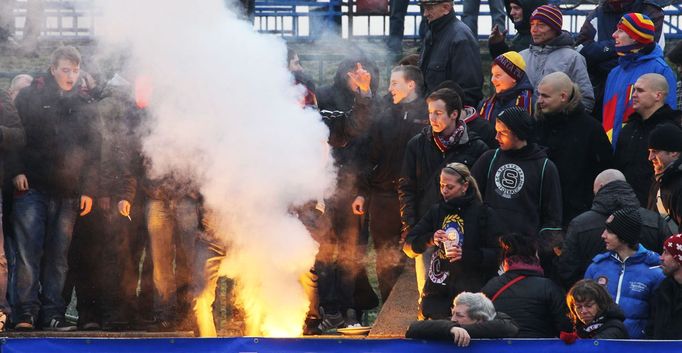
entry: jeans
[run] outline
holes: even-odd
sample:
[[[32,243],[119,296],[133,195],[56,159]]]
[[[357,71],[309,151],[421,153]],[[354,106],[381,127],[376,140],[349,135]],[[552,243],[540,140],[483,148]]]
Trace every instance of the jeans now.
[[[7,300],[8,278],[9,271],[8,270],[8,260],[5,253],[5,240],[2,221],[2,207],[1,209],[2,202],[2,198],[0,193],[0,311],[8,315],[9,316],[11,312],[10,306],[8,304]]]
[[[149,243],[153,269],[154,297],[154,310],[156,318],[160,320],[169,321],[185,317],[190,308],[191,300],[191,294],[189,290],[192,264],[192,256],[194,243],[199,233],[199,206],[196,200],[188,198],[171,200],[163,200],[151,199],[147,201],[146,210],[146,218],[149,237]]]
[[[193,298],[192,307],[198,330],[200,337],[217,337],[216,329],[213,316],[213,305],[215,298],[220,266],[222,261],[225,257],[226,251],[224,247],[204,240],[205,239],[198,239],[195,244],[194,251],[194,276],[192,280],[192,288]]]
[[[469,27],[476,38],[478,38],[478,24],[477,26],[480,8],[480,0],[463,0],[463,8],[462,21]],[[498,25],[500,31],[504,31],[505,25],[506,13],[503,0],[488,0],[493,25]]]
[[[409,0],[389,0],[390,11],[389,22],[389,39],[388,43],[389,49],[396,53],[400,53],[402,49],[402,43],[404,36],[404,23],[408,8]]]
[[[62,293],[68,269],[67,259],[75,221],[78,214],[78,204],[75,198],[61,198],[47,195],[31,188],[25,194],[15,197],[12,217],[16,249],[16,289],[17,299],[16,308],[17,314],[30,314],[36,319],[41,309],[43,322],[48,322],[53,318],[63,318],[66,308]]]

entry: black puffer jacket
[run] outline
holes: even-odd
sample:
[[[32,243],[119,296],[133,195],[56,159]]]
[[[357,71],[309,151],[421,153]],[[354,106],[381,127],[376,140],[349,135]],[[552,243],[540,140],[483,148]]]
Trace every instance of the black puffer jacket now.
[[[655,293],[651,303],[651,319],[646,333],[648,338],[659,340],[678,340],[682,339],[682,285],[678,283],[671,277],[666,277],[661,283]]]
[[[474,134],[466,132],[462,137],[459,145],[449,149],[444,153],[439,150],[435,143],[431,126],[425,128],[408,142],[403,163],[398,185],[401,213],[401,219],[403,231],[407,231],[417,223],[430,207],[441,200],[439,184],[440,171],[448,164],[455,162],[463,163],[470,168],[480,156],[488,149],[487,145]]]
[[[596,320],[588,325],[586,325],[579,321],[576,324],[576,332],[580,338],[601,339],[625,339],[630,338],[623,322],[625,318],[623,312],[614,303],[614,308],[603,312]]]
[[[639,203],[630,185],[624,181],[613,181],[602,187],[597,193],[594,198],[591,210],[584,212],[571,221],[568,227],[562,252],[558,262],[558,273],[563,283],[565,288],[569,288],[576,282],[584,277],[585,271],[590,264],[593,257],[602,252],[606,251],[601,235],[605,228],[605,221],[614,212],[623,208],[639,208]],[[666,223],[658,213],[640,207],[639,211],[642,222],[642,231],[640,235],[640,242],[646,248],[659,253],[661,252],[663,242],[671,233]]]
[[[450,331],[453,327],[460,327],[466,330],[471,338],[510,338],[517,337],[518,327],[512,318],[508,315],[502,312],[497,312],[495,318],[491,320],[467,325],[461,325],[449,320],[434,320],[416,321],[411,323],[405,335],[406,338],[430,340],[439,340],[452,342],[453,337]]]
[[[392,104],[382,112],[377,121],[373,123],[370,130],[369,151],[368,162],[361,176],[359,186],[361,195],[368,196],[371,190],[386,193],[397,194],[398,181],[408,142],[429,124],[428,117],[428,108],[423,98],[419,98],[409,103]]]
[[[412,256],[423,253],[427,248],[434,246],[433,239],[434,232],[442,228],[446,233],[456,232],[462,241],[462,260],[450,263],[442,251],[435,252],[428,269],[421,303],[423,316],[435,319],[450,317],[450,306],[455,296],[463,291],[478,292],[488,280],[494,276],[499,266],[499,246],[496,238],[502,233],[497,214],[478,200],[474,188],[469,188],[464,196],[446,202],[442,201],[432,207],[407,236],[403,251]]]
[[[432,92],[442,81],[451,80],[461,86],[465,93],[465,97],[462,97],[464,105],[477,106],[482,97],[483,76],[481,68],[480,49],[478,42],[468,27],[454,15],[454,11],[428,24],[429,29],[422,44],[419,66],[423,74],[427,93]]]
[[[680,125],[680,119],[682,115],[682,111],[672,109],[667,103],[645,121],[640,114],[635,112],[629,117],[628,121],[622,129],[619,135],[615,153],[615,168],[619,169],[625,175],[626,179],[632,186],[642,207],[647,205],[649,189],[653,179],[653,165],[648,159],[648,142],[649,136],[655,127],[661,124],[673,124]]]
[[[48,72],[45,76],[37,77],[30,86],[22,90],[16,98],[15,102],[26,136],[26,145],[10,155],[7,166],[11,178],[25,173],[30,188],[38,190],[51,196],[74,198],[81,195],[96,196],[97,173],[100,145],[97,117],[93,106],[89,104],[92,100],[89,94],[78,85],[69,92],[62,92],[52,75]]]
[[[490,299],[505,285],[516,278],[522,275],[527,277],[510,286],[494,300],[495,309],[509,314],[519,326],[519,332],[518,337],[533,338],[558,337],[561,331],[570,331],[572,327],[567,315],[568,310],[565,303],[565,295],[562,289],[551,280],[544,277],[542,273],[528,269],[529,270],[510,270],[501,275],[490,280],[480,291],[487,295]]]
[[[611,145],[602,126],[584,110],[576,95],[565,111],[549,114],[538,113],[539,120],[538,127],[538,143],[548,148],[547,154],[550,159],[557,167],[561,181],[563,208],[563,226],[567,225],[574,217],[589,209],[592,202],[594,178],[601,172],[611,167],[613,160]]]
[[[499,149],[486,152],[476,163],[472,169],[472,174],[476,179],[485,203],[496,211],[505,225],[504,231],[514,231],[529,235],[536,235],[548,230],[560,230],[562,213],[560,180],[556,167],[552,161],[548,159],[545,149],[532,143],[521,149],[505,151]]]
[[[668,212],[669,217],[678,225],[682,225],[682,158],[679,158],[666,168],[662,175],[656,177],[655,181],[652,185],[650,189],[647,208],[657,212],[657,195],[659,188],[663,205]]]

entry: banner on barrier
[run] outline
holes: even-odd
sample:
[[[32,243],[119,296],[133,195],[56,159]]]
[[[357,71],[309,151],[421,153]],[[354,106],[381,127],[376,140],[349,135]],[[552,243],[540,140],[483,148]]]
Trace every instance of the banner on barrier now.
[[[570,346],[559,340],[515,339],[493,340],[473,340],[468,348],[459,348],[448,342],[429,342],[418,340],[392,339],[285,339],[241,337],[235,338],[200,339],[196,338],[154,339],[68,338],[4,338],[0,347],[2,353],[117,353],[121,352],[134,353],[160,352],[165,353],[216,353],[220,352],[241,353],[361,353],[442,353],[455,350],[478,353],[520,352],[527,353],[547,352],[551,353],[606,352],[626,351],[630,353],[667,352],[682,352],[682,341],[646,341],[624,340],[618,341],[598,340],[579,340]]]

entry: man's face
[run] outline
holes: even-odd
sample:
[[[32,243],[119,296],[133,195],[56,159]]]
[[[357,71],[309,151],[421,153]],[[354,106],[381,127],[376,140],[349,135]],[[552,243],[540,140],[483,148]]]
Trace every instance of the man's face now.
[[[516,135],[498,118],[495,123],[496,137],[495,137],[499,144],[500,149],[504,151],[511,150],[515,149],[515,148],[520,141]]]
[[[471,319],[468,313],[469,307],[463,304],[457,304],[452,310],[452,314],[451,321],[456,323],[461,326],[462,325],[469,325],[477,322]]]
[[[601,237],[605,244],[606,250],[612,251],[616,251],[624,245],[624,243],[620,241],[616,234],[611,232],[606,228],[602,233]],[[607,221],[608,222],[612,221],[613,217],[611,215]]]
[[[64,91],[71,91],[76,83],[78,79],[80,70],[80,65],[76,64],[69,60],[65,59],[59,59],[56,67],[52,66],[51,69],[51,73],[55,79],[59,87]]]
[[[679,152],[673,152],[657,150],[649,148],[649,155],[648,159],[652,162],[654,168],[654,172],[656,175],[660,174],[664,171],[667,166],[679,158]]]
[[[514,23],[518,23],[522,21],[523,19],[523,8],[517,4],[515,3],[511,3],[510,6],[510,15]]]
[[[556,89],[550,84],[545,84],[541,83],[538,87],[538,94],[537,105],[544,114],[551,113],[561,111],[565,106],[568,102],[568,98],[566,94]]]
[[[673,255],[668,252],[665,248],[663,252],[660,257],[661,267],[665,275],[672,276],[682,269],[682,265],[674,259]]]
[[[512,88],[517,84],[516,80],[509,75],[502,69],[497,65],[492,65],[491,72],[491,82],[495,88],[496,93],[501,93],[506,91]]]
[[[635,83],[633,92],[632,97],[632,105],[634,110],[640,113],[655,106],[662,98],[662,92],[653,90],[649,84],[648,80],[639,78]]]
[[[626,32],[618,28],[617,28],[615,32],[612,35],[612,37],[615,41],[615,47],[628,46],[636,43]]]
[[[455,125],[458,117],[458,112],[454,111],[451,115],[448,115],[445,102],[439,99],[439,100],[428,100],[429,121],[432,128],[433,132],[440,133]]]
[[[553,29],[543,22],[538,20],[531,20],[531,35],[533,42],[538,45],[542,45],[546,44],[550,41],[558,36],[558,35]]]
[[[446,15],[450,12],[452,4],[445,2],[441,3],[423,5],[423,17],[427,18],[428,24]]]
[[[288,68],[290,72],[300,72],[304,71],[303,67],[301,66],[299,56],[295,53],[293,57],[289,62]]]
[[[399,103],[412,94],[415,90],[415,81],[405,81],[404,73],[400,72],[393,72],[390,77],[389,92],[392,96],[393,101],[394,105]]]

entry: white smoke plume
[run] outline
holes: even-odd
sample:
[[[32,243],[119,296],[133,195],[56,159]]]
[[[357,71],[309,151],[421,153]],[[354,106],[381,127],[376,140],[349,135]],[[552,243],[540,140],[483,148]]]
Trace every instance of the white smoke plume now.
[[[255,33],[251,25],[241,20],[220,0],[189,2],[183,0],[101,1],[102,17],[97,20],[97,34],[103,47],[113,48],[120,44],[129,48],[133,65],[150,77],[154,87],[150,110],[154,118],[151,135],[144,142],[144,153],[152,159],[154,175],[162,175],[170,171],[183,172],[197,180],[207,206],[216,213],[218,233],[232,244],[221,272],[237,280],[247,317],[247,333],[252,335],[291,336],[300,334],[308,302],[297,279],[312,266],[317,246],[301,223],[287,212],[290,205],[321,197],[333,185],[334,175],[326,144],[328,132],[317,113],[302,110],[298,104],[304,90],[293,86],[292,77],[286,69],[286,46],[281,38]]]

